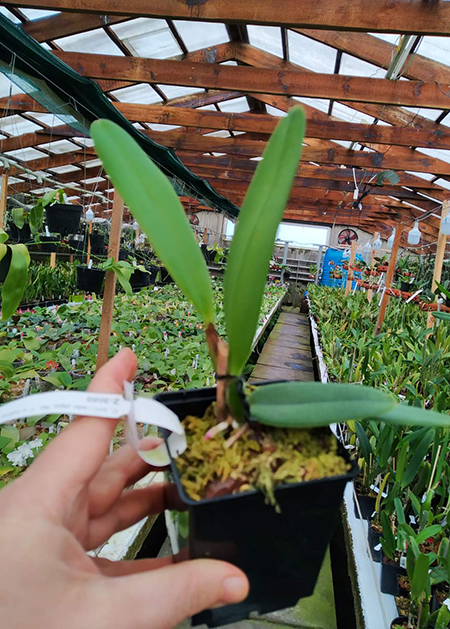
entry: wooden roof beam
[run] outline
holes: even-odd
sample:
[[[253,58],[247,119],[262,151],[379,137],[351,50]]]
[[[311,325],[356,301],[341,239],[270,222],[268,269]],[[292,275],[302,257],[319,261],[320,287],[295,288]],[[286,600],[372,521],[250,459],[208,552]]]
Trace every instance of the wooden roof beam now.
[[[388,105],[399,105],[445,109],[449,102],[446,92],[450,89],[450,85],[439,86],[434,83],[425,83],[413,81],[390,81],[385,79],[323,74],[290,70],[280,72],[272,69],[200,63],[182,63],[178,61],[114,56],[58,51],[54,54],[81,74],[90,78],[128,80],[203,88],[241,91],[245,93],[251,92],[321,98]]]
[[[186,20],[193,19],[200,21],[222,21],[228,23],[248,23],[303,28],[317,28],[322,29],[391,32],[418,34],[447,35],[450,29],[450,8],[446,2],[424,2],[420,0],[371,0],[370,12],[367,8],[367,0],[350,0],[344,5],[338,0],[304,0],[300,3],[296,0],[285,0],[281,8],[278,0],[248,0],[244,3],[239,0],[206,0],[201,4],[183,3],[176,0],[124,0],[120,1],[114,0],[8,0],[8,5],[13,7],[50,9],[60,11],[136,17],[155,17]]]

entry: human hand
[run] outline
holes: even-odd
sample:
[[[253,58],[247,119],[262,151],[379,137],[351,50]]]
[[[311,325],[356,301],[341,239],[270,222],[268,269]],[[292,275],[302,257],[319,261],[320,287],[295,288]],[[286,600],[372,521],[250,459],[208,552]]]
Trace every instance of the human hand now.
[[[172,558],[114,562],[90,557],[85,551],[98,547],[115,532],[128,527],[148,515],[160,513],[165,507],[164,483],[145,488],[124,491],[151,470],[128,445],[109,455],[109,445],[117,424],[117,420],[85,417],[77,419],[54,440],[23,475],[0,492],[0,616],[10,629],[25,629],[38,626],[47,629],[163,629],[173,627],[187,617],[207,608],[242,601],[248,593],[248,580],[239,569],[229,564],[213,560],[196,560],[173,564]],[[122,393],[123,381],[132,381],[136,370],[136,358],[130,349],[124,349],[96,373],[88,390],[107,393]],[[161,440],[156,439],[145,444],[148,449],[159,444]]]

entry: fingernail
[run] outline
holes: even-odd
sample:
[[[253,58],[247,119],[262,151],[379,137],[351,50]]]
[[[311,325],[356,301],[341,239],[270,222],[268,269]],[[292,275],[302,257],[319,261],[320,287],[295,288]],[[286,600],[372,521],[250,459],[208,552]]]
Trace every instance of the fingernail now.
[[[242,577],[230,577],[225,579],[223,583],[223,598],[224,602],[229,603],[233,603],[238,602],[242,600],[247,596],[248,590],[248,583],[246,579]]]

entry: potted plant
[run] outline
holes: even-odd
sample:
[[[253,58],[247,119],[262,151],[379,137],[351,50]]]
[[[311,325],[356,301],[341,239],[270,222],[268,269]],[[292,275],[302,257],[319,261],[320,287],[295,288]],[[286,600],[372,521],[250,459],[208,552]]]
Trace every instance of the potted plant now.
[[[60,234],[64,236],[71,234],[75,234],[78,232],[83,206],[69,204],[65,202],[65,197],[64,190],[61,189],[47,193],[54,196],[46,203],[45,207],[46,221],[50,232]],[[55,202],[56,196],[58,200]]]
[[[322,428],[332,423],[373,416],[387,423],[450,422],[450,417],[417,408],[399,406],[397,398],[372,388],[352,385],[292,382],[270,383],[257,387],[246,387],[241,375],[250,354],[276,234],[298,166],[304,132],[304,112],[295,107],[279,123],[266,148],[243,203],[228,258],[224,284],[224,308],[228,345],[217,335],[211,285],[207,268],[181,203],[168,180],[127,133],[109,120],[95,121],[90,129],[97,152],[112,182],[151,241],[156,252],[181,289],[203,318],[206,340],[217,374],[217,387],[166,393],[157,397],[183,420],[188,447],[178,458],[170,460],[172,487],[168,490],[178,492],[180,512],[171,523],[172,541],[186,547],[185,557],[211,557],[229,560],[244,569],[250,581],[250,596],[241,604],[203,612],[194,619],[194,625],[204,621],[213,626],[247,617],[250,611],[267,612],[294,604],[301,597],[311,595],[336,521],[345,484],[356,474],[356,465],[350,463],[344,449]],[[310,454],[306,468],[296,457],[306,446]]]
[[[130,296],[132,295],[132,288],[130,282],[130,278],[133,272],[133,266],[129,263],[125,261],[115,261],[112,257],[94,267],[91,259],[89,266],[83,265],[77,265],[77,288],[83,292],[101,294],[103,290],[103,284],[107,270],[113,270],[117,278],[127,294]]]
[[[309,268],[309,278],[311,279],[315,279],[317,272],[317,266],[316,264],[312,264]]]
[[[5,321],[13,315],[19,305],[28,282],[28,272],[30,261],[29,252],[24,244],[7,245],[8,236],[4,230],[0,228],[0,280],[3,284],[2,289],[2,321]]]

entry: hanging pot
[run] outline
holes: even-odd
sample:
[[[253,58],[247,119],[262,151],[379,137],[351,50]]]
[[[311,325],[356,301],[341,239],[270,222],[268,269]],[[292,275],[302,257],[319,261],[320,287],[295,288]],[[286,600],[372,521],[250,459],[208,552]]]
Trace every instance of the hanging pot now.
[[[75,234],[78,232],[83,206],[68,204],[54,203],[54,204],[46,206],[45,210],[46,214],[46,219],[48,227],[51,232],[57,233],[65,236],[71,234]]]
[[[133,288],[142,288],[148,286],[150,283],[150,274],[142,271],[136,268],[130,276],[130,283]]]
[[[412,285],[408,282],[402,281],[400,287],[401,292],[411,292]]]
[[[280,513],[267,503],[262,491],[250,491],[239,494],[231,494],[195,501],[188,497],[184,491],[176,465],[173,460],[166,489],[173,505],[173,495],[179,495],[176,500],[181,511],[174,514],[172,535],[185,559],[210,558],[231,562],[244,571],[250,581],[250,591],[246,600],[241,603],[204,611],[192,618],[192,625],[207,624],[210,628],[248,618],[250,612],[266,613],[295,605],[298,600],[313,593],[325,554],[339,517],[344,488],[357,472],[356,464],[344,475],[299,483],[287,484],[274,490]],[[181,419],[189,415],[201,417],[216,398],[216,389],[212,387],[194,390],[188,390],[158,394],[154,399],[168,407]],[[339,445],[343,458],[350,460],[345,449]]]
[[[8,246],[7,245],[7,250],[3,258],[1,259],[0,264],[0,283],[5,281],[8,274],[11,262],[12,255],[12,251],[10,247]]]
[[[165,284],[170,284],[174,282],[171,276],[167,270],[166,271],[165,267],[161,266],[160,268],[159,266],[160,272],[160,283]]]
[[[99,234],[91,233],[89,237],[91,245],[91,253],[99,254],[103,254],[105,247],[105,237],[103,234]]]
[[[208,250],[208,246],[205,244],[201,244],[201,249],[207,265],[211,265],[215,262],[215,258],[216,252],[213,250]]]
[[[77,268],[77,288],[83,292],[101,294],[106,271],[99,269],[90,269],[86,266],[79,265]]]

